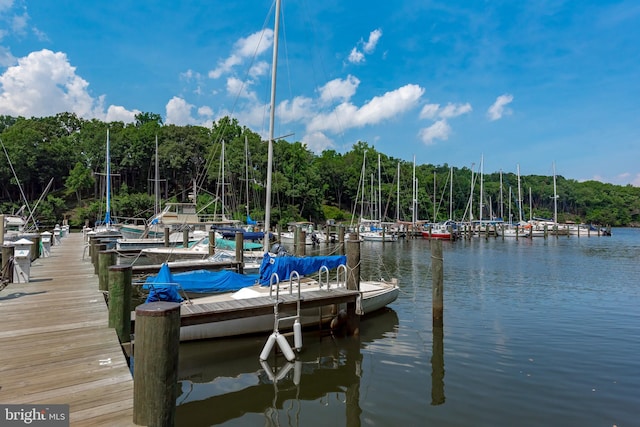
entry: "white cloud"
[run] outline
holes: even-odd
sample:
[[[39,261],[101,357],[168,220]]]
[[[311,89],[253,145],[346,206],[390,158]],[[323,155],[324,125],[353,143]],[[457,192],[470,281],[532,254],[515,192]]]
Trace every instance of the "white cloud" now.
[[[426,104],[422,109],[419,115],[419,119],[429,119],[433,120],[437,118],[444,119],[452,118],[471,112],[472,108],[469,103],[461,104],[455,104],[449,103],[444,108],[440,108],[440,104]]]
[[[234,45],[234,49],[228,58],[218,64],[218,67],[208,72],[210,78],[216,79],[229,72],[237,65],[239,65],[248,58],[252,58],[260,54],[273,45],[273,30],[267,29],[252,34],[245,38],[240,38]]]
[[[355,64],[359,63],[364,62],[365,58],[365,54],[369,54],[373,53],[376,47],[378,42],[382,35],[382,29],[377,29],[372,31],[369,35],[369,39],[365,42],[364,40],[360,40],[358,44],[362,46],[362,51],[359,50],[358,47],[353,47],[348,57],[348,61]]]
[[[256,100],[256,94],[248,89],[251,83],[250,81],[243,82],[243,81],[237,78],[233,77],[229,77],[227,80],[227,92],[234,98],[238,97],[247,99],[252,100]]]
[[[249,71],[249,75],[254,78],[265,75],[269,71],[270,67],[269,63],[265,61],[258,61],[257,63],[253,64]]]
[[[369,54],[373,52],[379,40],[382,35],[382,33],[381,29],[376,29],[370,33],[369,40],[363,45],[363,49],[365,53]]]
[[[335,79],[330,81],[320,88],[320,100],[324,102],[329,102],[335,99],[345,101],[351,98],[355,94],[356,90],[360,83],[360,80],[349,74],[346,79]]]
[[[105,118],[106,122],[112,122],[117,121],[125,123],[131,123],[135,122],[135,116],[141,112],[137,110],[130,111],[121,106],[113,106],[113,105],[108,108]]]
[[[194,125],[206,127],[211,127],[214,119],[214,112],[210,106],[202,106],[197,108],[182,98],[175,96],[165,105],[166,114],[165,123],[179,126]],[[191,116],[195,108],[197,116]],[[226,115],[230,115],[227,111],[219,117]]]
[[[420,120],[421,119],[435,119],[439,110],[440,106],[439,104],[426,104],[422,109],[419,115]]]
[[[359,63],[364,61],[364,55],[363,53],[359,51],[354,47],[351,51],[348,57],[348,61],[352,63]]]
[[[26,34],[27,26],[29,20],[29,16],[26,12],[21,15],[16,15],[12,17],[11,21],[11,27],[12,31],[16,34],[22,35]]]
[[[201,106],[203,107],[198,108],[198,113],[200,116],[207,117],[212,117],[214,116],[214,112],[213,111],[210,107],[206,106]]]
[[[472,111],[472,107],[469,103],[461,104],[452,104],[450,103],[440,111],[438,115],[442,118],[445,119],[456,117],[470,112]]]
[[[292,102],[286,100],[280,103],[277,107],[276,114],[279,120],[284,123],[288,123],[308,119],[314,116],[315,112],[313,100],[309,97],[299,96],[294,98]]]
[[[509,94],[505,94],[497,97],[497,98],[493,105],[488,108],[487,115],[491,121],[499,120],[505,115],[511,114],[511,110],[505,107],[513,101],[513,96]]]
[[[434,123],[430,126],[426,128],[420,129],[419,136],[423,143],[427,145],[433,144],[435,139],[447,140],[451,132],[451,128],[446,120],[442,119]]]
[[[324,131],[341,132],[348,128],[356,128],[376,124],[399,115],[416,106],[420,98],[424,94],[424,89],[417,85],[409,84],[398,89],[388,92],[381,96],[374,97],[370,101],[359,108],[350,103],[346,102],[339,105],[331,112],[314,116],[307,126],[307,132],[311,133],[319,131]]]
[[[315,153],[319,153],[325,150],[330,149],[335,147],[335,145],[331,139],[327,137],[324,133],[320,132],[312,132],[314,133],[307,134],[302,138],[302,142],[306,145],[308,149]]]
[[[17,60],[8,48],[1,46],[0,47],[0,67],[8,67],[15,64]]]
[[[122,107],[111,106],[106,114],[104,110],[104,97],[93,98],[88,91],[88,82],[75,73],[76,69],[68,61],[66,54],[45,49],[40,51],[33,52],[26,56],[17,60],[17,64],[8,68],[0,77],[0,114],[15,116],[36,117],[42,117],[54,115],[63,112],[72,112],[83,118],[96,118],[104,120],[111,114],[121,117],[133,117],[137,111],[128,112]]]
[[[170,100],[169,100],[166,106],[166,118],[165,123],[170,124],[174,124],[179,126],[196,124],[195,118],[191,117],[191,112],[194,107],[192,104],[187,103],[184,99],[175,96]]]

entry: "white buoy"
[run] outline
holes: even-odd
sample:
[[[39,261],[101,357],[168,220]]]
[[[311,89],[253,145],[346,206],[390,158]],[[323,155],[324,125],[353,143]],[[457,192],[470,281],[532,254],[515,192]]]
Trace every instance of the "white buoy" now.
[[[298,318],[296,318],[296,319],[293,326],[294,336],[294,344],[295,350],[299,352],[302,348],[302,327],[300,322]]]
[[[280,334],[276,332],[275,335],[276,335],[276,339],[280,348],[281,351],[287,360],[291,362],[295,360],[295,355],[292,350],[285,336]],[[262,353],[261,356],[262,358]]]
[[[263,361],[267,360],[268,357],[276,341],[278,333],[274,332],[269,336],[267,340],[259,357],[260,360]]]

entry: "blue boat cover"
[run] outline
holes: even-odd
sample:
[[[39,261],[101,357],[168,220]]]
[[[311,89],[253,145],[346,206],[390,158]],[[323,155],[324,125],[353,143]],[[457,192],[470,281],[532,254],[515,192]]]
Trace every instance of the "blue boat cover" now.
[[[317,273],[323,265],[330,270],[337,268],[341,264],[346,265],[347,259],[345,255],[325,256],[299,257],[291,256],[275,256],[265,253],[260,268],[259,283],[264,286],[270,284],[270,279],[273,273],[277,273],[279,280],[289,280],[291,272],[296,271],[301,276]]]
[[[178,291],[176,286],[171,284],[175,283],[167,263],[164,263],[155,277],[148,277],[143,288],[145,289],[149,289],[149,293],[145,302],[147,303],[159,301],[180,302],[183,300]]]
[[[181,302],[182,298],[179,293],[178,289],[192,293],[217,293],[235,291],[255,284],[258,279],[258,274],[239,274],[235,272],[226,270],[218,271],[198,270],[173,274],[169,271],[169,267],[165,262],[156,277],[148,277],[143,288],[150,290],[147,302],[158,301],[164,301]]]

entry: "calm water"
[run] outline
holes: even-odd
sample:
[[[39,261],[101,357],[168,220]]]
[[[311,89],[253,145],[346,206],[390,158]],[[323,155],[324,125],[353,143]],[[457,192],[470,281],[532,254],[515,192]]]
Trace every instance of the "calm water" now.
[[[379,243],[362,243],[363,276],[398,277],[403,292],[389,310],[362,321],[360,339],[308,333],[304,335],[304,348],[296,364],[288,364],[283,357],[274,356],[262,366],[257,358],[268,336],[184,344],[180,352],[180,392],[177,411],[177,425],[276,426],[426,426],[640,426],[640,230],[614,228],[612,237],[568,237],[526,240],[478,239],[444,243],[444,329],[432,328],[430,243],[422,238],[383,245]]]

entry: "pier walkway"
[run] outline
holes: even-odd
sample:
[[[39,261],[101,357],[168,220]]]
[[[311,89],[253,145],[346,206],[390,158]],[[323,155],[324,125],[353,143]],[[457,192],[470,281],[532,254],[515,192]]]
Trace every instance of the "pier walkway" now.
[[[51,257],[35,259],[31,266],[29,283],[10,283],[0,293],[0,404],[70,404],[70,426],[133,426],[133,378],[114,329],[108,328],[108,309],[102,294],[98,289],[98,279],[88,255],[83,259],[84,243],[82,233],[72,233],[62,239],[61,244],[51,247]]]

